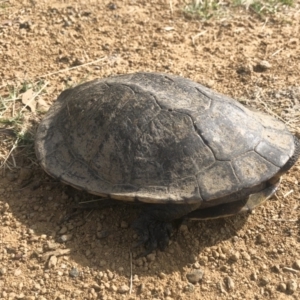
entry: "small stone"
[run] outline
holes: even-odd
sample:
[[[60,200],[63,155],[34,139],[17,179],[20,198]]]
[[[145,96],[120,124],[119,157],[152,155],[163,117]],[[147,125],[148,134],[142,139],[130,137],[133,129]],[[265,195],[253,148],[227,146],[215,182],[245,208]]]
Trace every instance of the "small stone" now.
[[[191,293],[194,292],[194,288],[195,289],[193,284],[189,283],[191,284],[186,285],[183,290],[185,292]]]
[[[66,226],[64,226],[60,229],[59,234],[65,234],[67,231],[68,230]]]
[[[256,281],[258,278],[256,272],[254,272],[250,275],[250,279]]]
[[[278,265],[274,265],[271,269],[272,271],[276,273],[280,273],[280,266]]]
[[[69,234],[67,235],[62,235],[60,238],[60,242],[63,243],[64,243],[70,240],[72,236],[73,235]]]
[[[261,277],[260,280],[260,285],[262,286],[266,286],[269,282],[270,281],[269,278],[264,276],[265,277]]]
[[[260,244],[262,244],[266,242],[266,241],[265,237],[261,234],[260,233],[257,237],[257,242]]]
[[[195,284],[201,280],[204,274],[204,272],[200,270],[193,270],[193,271],[187,274],[186,276],[188,281],[191,283]]]
[[[164,296],[171,296],[171,294],[172,294],[170,289],[168,287],[164,289]]]
[[[185,224],[183,224],[181,225],[179,230],[184,233],[188,232],[188,226]]]
[[[74,278],[78,277],[79,273],[78,269],[74,267],[69,271],[69,276]]]
[[[217,286],[221,293],[226,293],[226,292],[223,282],[219,281],[221,282],[217,282]]]
[[[213,87],[215,83],[214,80],[212,80],[208,79],[205,83],[205,84],[208,88],[212,88]]]
[[[120,288],[119,286],[118,293],[124,294],[128,292],[129,291],[129,287],[128,286],[124,284],[124,286],[123,284]]]
[[[248,261],[252,260],[251,259],[250,255],[246,252],[242,252],[241,254],[244,260]]]
[[[105,266],[107,263],[105,260],[100,260],[99,265],[101,267]]]
[[[238,261],[240,257],[240,253],[238,252],[236,252],[232,254],[229,259],[230,259],[230,261],[234,262]]]
[[[287,283],[287,291],[289,294],[293,294],[297,289],[298,285],[297,287],[297,282],[294,280],[289,280]]]
[[[278,290],[282,292],[285,292],[287,288],[286,284],[282,282],[278,285]]]
[[[235,286],[234,283],[233,279],[230,277],[228,276],[224,278],[224,280],[226,284],[227,288],[229,291],[233,290]]]
[[[14,276],[19,276],[23,273],[22,272],[20,269],[16,269],[14,273]]]
[[[1,267],[3,268],[0,268],[0,275],[5,275],[7,273],[7,269],[5,267]]]
[[[219,253],[215,250],[212,251],[212,256],[215,258],[219,258]]]
[[[268,62],[269,61],[263,60],[259,62],[256,67],[257,70],[263,72],[261,71],[266,71],[266,70],[271,68],[273,66]]]
[[[57,257],[53,255],[54,256],[51,256],[48,262],[48,268],[54,268],[56,266],[57,262]]]
[[[129,224],[127,222],[123,221],[122,221],[120,225],[121,228],[125,228],[124,229],[129,227]]]
[[[200,266],[199,262],[195,262],[193,266],[195,269],[200,269],[201,266]]]
[[[150,253],[152,254],[147,255],[147,261],[149,262],[153,262],[155,259],[156,258],[156,254],[154,253]]]
[[[208,257],[206,256],[202,256],[200,257],[199,258],[199,264],[203,266],[205,266],[206,265],[208,261]]]
[[[293,264],[293,268],[297,270],[300,270],[300,260],[296,260]]]
[[[160,279],[162,279],[166,278],[166,274],[162,272],[160,272],[159,275]]]
[[[47,249],[50,250],[57,250],[55,249],[59,248],[59,244],[56,243],[51,241],[47,241]]]

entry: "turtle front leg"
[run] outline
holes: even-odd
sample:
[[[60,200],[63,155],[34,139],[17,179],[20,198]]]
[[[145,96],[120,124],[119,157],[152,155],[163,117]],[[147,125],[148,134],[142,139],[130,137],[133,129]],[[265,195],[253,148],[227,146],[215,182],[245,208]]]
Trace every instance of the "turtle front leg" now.
[[[142,245],[145,245],[146,253],[143,255],[147,255],[157,248],[163,251],[168,244],[171,236],[174,229],[178,229],[182,222],[182,221],[187,214],[199,208],[201,204],[160,204],[156,205],[148,204],[150,205],[145,204],[145,208],[142,212],[138,219],[131,225],[135,229],[139,236],[139,240],[135,247]]]

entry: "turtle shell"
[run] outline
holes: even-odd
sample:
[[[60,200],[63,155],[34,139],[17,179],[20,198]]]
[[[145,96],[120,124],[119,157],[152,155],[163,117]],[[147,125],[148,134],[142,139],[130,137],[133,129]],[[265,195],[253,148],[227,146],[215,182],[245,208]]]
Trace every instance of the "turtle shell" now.
[[[36,137],[36,153],[41,165],[48,174],[70,185],[94,194],[119,200],[132,201],[136,200],[149,203],[181,203],[188,204],[201,203],[200,207],[213,206],[222,202],[228,203],[236,200],[236,195],[240,193],[252,194],[257,186],[279,174],[286,164],[293,156],[296,148],[293,135],[288,131],[284,123],[268,115],[248,109],[235,100],[215,92],[193,81],[177,76],[155,73],[135,73],[90,81],[63,92],[40,123]]]

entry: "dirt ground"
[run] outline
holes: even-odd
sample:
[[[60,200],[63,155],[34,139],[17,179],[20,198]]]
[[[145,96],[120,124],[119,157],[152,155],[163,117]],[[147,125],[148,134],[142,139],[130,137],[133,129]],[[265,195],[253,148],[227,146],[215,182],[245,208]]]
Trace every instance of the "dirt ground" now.
[[[143,249],[131,249],[137,237],[130,225],[139,211],[126,205],[102,210],[79,210],[77,215],[67,219],[74,202],[91,197],[72,189],[47,176],[32,158],[10,156],[6,164],[17,167],[1,168],[0,183],[0,299],[25,299],[29,300],[58,299],[232,299],[300,299],[300,185],[299,181],[300,161],[283,177],[281,187],[274,197],[251,214],[216,220],[186,222],[164,252],[157,251],[143,258],[136,257]],[[239,100],[243,103],[274,115],[286,122],[291,131],[300,135],[300,1],[296,2],[294,6],[274,15],[259,15],[240,7],[231,7],[224,2],[215,18],[204,20],[188,18],[183,13],[184,2],[173,0],[127,0],[111,2],[106,0],[34,1],[14,0],[0,1],[0,95],[6,98],[11,87],[19,87],[25,82],[45,88],[35,99],[39,105],[36,112],[24,107],[24,117],[33,130],[43,115],[40,110],[46,110],[66,87],[88,80],[137,71],[156,71],[182,75]],[[8,137],[1,136],[0,153],[3,158],[12,147]],[[16,100],[17,107],[24,104]]]

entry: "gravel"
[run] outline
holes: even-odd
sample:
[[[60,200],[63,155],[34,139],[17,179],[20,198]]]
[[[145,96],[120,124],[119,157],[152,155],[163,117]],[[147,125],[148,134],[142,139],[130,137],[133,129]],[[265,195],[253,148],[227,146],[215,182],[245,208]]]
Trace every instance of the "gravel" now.
[[[199,282],[203,277],[204,273],[202,270],[194,270],[186,274],[186,277],[189,282],[193,284],[195,284]]]

